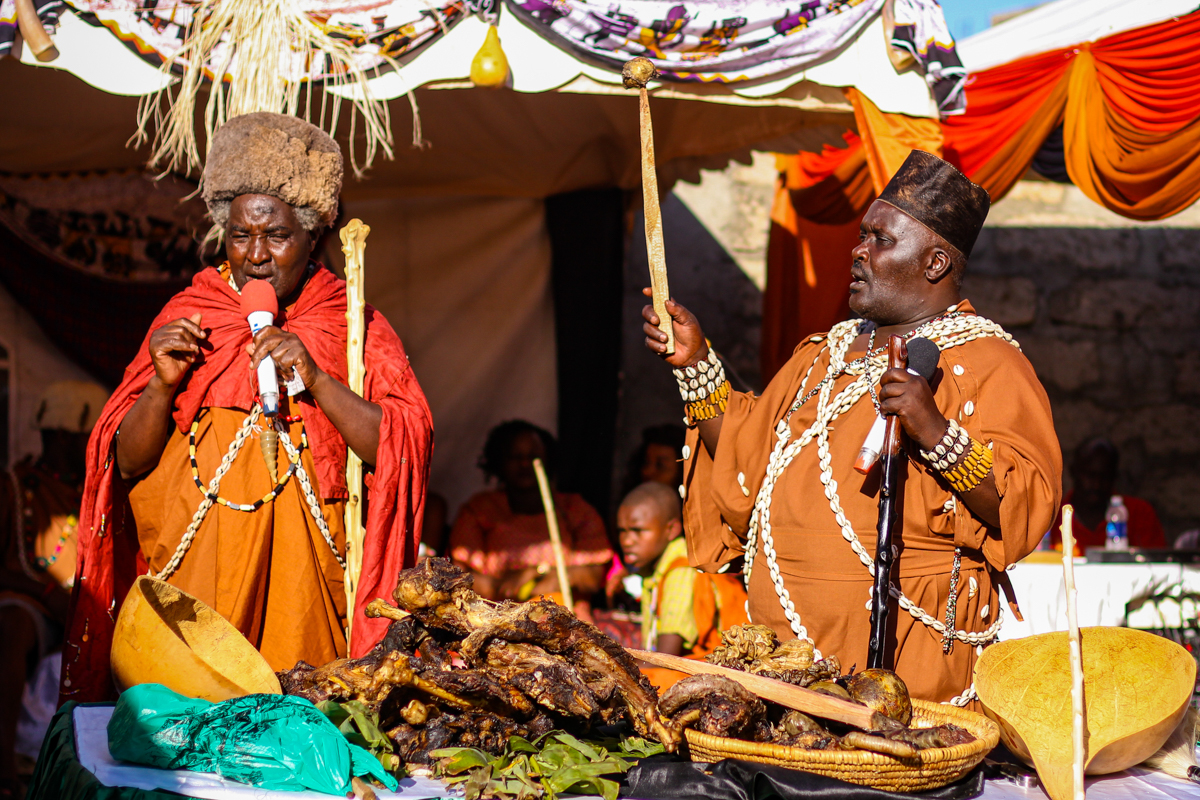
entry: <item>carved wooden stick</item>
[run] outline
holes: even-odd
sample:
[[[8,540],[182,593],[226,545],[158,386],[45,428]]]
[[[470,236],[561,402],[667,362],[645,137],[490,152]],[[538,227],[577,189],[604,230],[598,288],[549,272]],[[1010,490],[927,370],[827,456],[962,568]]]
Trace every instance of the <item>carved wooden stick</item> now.
[[[59,54],[52,40],[46,31],[31,0],[15,0],[15,7],[19,31],[25,43],[38,61],[45,62],[53,61]]]
[[[347,304],[347,373],[349,388],[362,397],[365,377],[364,349],[365,331],[363,279],[364,244],[371,228],[357,219],[353,219],[339,232],[346,263],[345,267]],[[362,460],[351,448],[347,448],[346,481],[348,496],[344,513],[347,547],[344,585],[347,602],[347,649],[350,645],[358,585],[362,565],[365,534],[362,519],[362,494],[363,472]]]
[[[563,549],[556,511],[549,482],[541,459],[535,458],[533,463],[538,483],[555,560],[556,571],[564,604],[566,608],[574,610],[573,597],[565,560],[565,554]]]
[[[714,674],[731,679],[759,697],[805,713],[867,730],[887,729],[887,721],[869,707],[847,700],[770,678],[712,664],[705,661],[660,653],[627,648],[630,655],[649,664],[690,674]]]
[[[1083,800],[1085,796],[1085,786],[1084,769],[1086,760],[1084,674],[1081,651],[1081,638],[1077,614],[1077,593],[1075,585],[1073,567],[1074,541],[1072,524],[1073,508],[1070,504],[1063,506],[1061,533],[1063,548],[1063,564],[1067,606],[1069,637],[1069,648],[1072,678],[1072,688],[1073,796],[1074,800]]]
[[[652,123],[646,83],[659,75],[650,59],[640,57],[627,62],[623,69],[623,80],[626,88],[638,88],[640,96],[640,139],[644,216],[648,259],[651,278],[653,308],[660,319],[659,328],[667,335],[666,354],[671,354],[675,350],[672,322],[665,305],[669,294],[655,161]]]

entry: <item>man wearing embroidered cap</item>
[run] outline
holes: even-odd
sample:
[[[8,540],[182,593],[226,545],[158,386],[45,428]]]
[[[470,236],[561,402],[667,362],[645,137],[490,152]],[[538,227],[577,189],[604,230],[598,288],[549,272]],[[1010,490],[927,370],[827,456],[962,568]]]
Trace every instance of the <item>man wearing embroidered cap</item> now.
[[[914,697],[968,704],[977,648],[993,641],[1002,618],[999,590],[1006,568],[1035,548],[1055,516],[1061,487],[1061,456],[1046,394],[1017,345],[998,325],[978,315],[960,292],[962,277],[990,203],[986,192],[938,157],[914,150],[865,215],[850,269],[850,307],[858,316],[802,343],[760,397],[730,391],[717,355],[708,347],[694,314],[669,300],[677,349],[664,359],[675,367],[691,426],[685,458],[685,522],[692,564],[713,571],[744,556],[751,621],[770,625],[782,636],[811,638],[820,652],[837,655],[845,667],[867,665],[880,467],[860,475],[854,463],[879,413],[898,416],[906,437],[897,568],[901,611],[892,613],[886,651]],[[939,367],[929,380],[901,369],[887,370],[886,345],[891,334],[931,339],[941,351]],[[647,346],[661,356],[665,349],[652,305],[643,310]]]
[[[225,238],[227,263],[203,271],[162,310],[91,436],[80,530],[80,559],[64,661],[62,688],[64,699],[98,700],[112,692],[108,663],[114,615],[136,574],[149,572],[200,598],[232,622],[260,651],[275,671],[292,667],[300,658],[319,665],[346,654],[345,626],[353,612],[356,656],[382,635],[380,621],[364,618],[362,605],[389,591],[396,571],[415,562],[433,435],[428,407],[398,337],[379,312],[366,307],[366,378],[363,398],[346,387],[346,284],[310,257],[318,236],[336,217],[343,161],[337,144],[319,128],[293,117],[257,112],[232,119],[214,135],[201,187],[212,218]],[[343,508],[347,494],[344,472],[348,445],[371,469],[359,609],[345,609]],[[292,381],[276,422],[280,445],[273,477],[257,440],[269,421],[261,415],[254,368],[270,355],[283,381]],[[275,323],[252,336],[240,303],[241,289],[251,280],[267,281],[279,302]]]

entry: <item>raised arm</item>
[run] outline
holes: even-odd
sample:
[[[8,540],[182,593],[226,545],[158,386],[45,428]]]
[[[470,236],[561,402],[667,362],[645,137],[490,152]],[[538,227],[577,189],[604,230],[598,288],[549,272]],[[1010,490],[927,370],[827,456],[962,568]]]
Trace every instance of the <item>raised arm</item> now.
[[[201,327],[201,314],[197,313],[188,318],[180,318],[161,327],[151,334],[148,347],[155,373],[138,399],[122,420],[116,446],[116,457],[121,476],[125,481],[140,476],[154,467],[162,453],[170,433],[173,399],[176,389],[206,344],[207,335]]]
[[[349,446],[368,465],[376,465],[380,436],[380,428],[383,414],[380,406],[364,399],[318,367],[298,335],[270,326],[259,331],[247,349],[251,356],[251,368],[256,370],[260,361],[268,355],[272,357],[282,375],[290,376],[294,367],[313,398]]]
[[[644,320],[643,331],[646,337],[645,342],[648,349],[658,355],[673,368],[680,369],[696,364],[708,357],[709,348],[697,318],[689,311],[673,299],[668,299],[665,306],[672,319],[672,325],[675,338],[675,351],[670,355],[665,354],[667,336],[658,328],[659,318],[651,303],[643,307],[642,315]],[[697,425],[701,439],[710,455],[715,457],[723,420],[723,413],[712,419],[700,421]],[[648,297],[652,294],[651,288],[645,287],[642,293]]]

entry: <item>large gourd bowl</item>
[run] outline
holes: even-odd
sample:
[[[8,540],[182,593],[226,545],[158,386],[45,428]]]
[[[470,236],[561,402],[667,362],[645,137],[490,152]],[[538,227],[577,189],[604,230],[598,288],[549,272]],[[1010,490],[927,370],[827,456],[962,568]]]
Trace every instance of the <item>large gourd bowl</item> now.
[[[1081,628],[1086,734],[1085,772],[1090,775],[1112,774],[1141,763],[1160,749],[1184,715],[1195,686],[1197,667],[1194,657],[1174,642],[1143,631],[1112,627]],[[975,666],[975,687],[985,714],[999,725],[1002,740],[1009,750],[1036,769],[1047,793],[1054,800],[1067,800],[1072,794],[1072,685],[1068,633],[1056,632],[1000,642],[985,649]]]
[[[122,605],[115,627],[111,655],[112,672],[119,691],[142,683],[159,683],[183,695],[216,702],[255,693],[281,694],[280,684],[269,664],[242,634],[220,614],[201,601],[166,582],[147,576],[139,576]]]

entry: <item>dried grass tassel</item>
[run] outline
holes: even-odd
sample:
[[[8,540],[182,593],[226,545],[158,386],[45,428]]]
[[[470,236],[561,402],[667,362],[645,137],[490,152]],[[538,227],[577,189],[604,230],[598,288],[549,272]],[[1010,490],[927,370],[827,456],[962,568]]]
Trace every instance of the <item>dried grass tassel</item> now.
[[[1156,754],[1144,762],[1142,766],[1163,772],[1174,777],[1200,784],[1200,766],[1197,766],[1196,750],[1197,736],[1197,727],[1200,722],[1200,716],[1194,708],[1189,707],[1175,730]]]
[[[269,473],[273,483],[278,483],[278,468],[277,464],[278,444],[278,433],[274,426],[274,420],[268,420],[268,426],[263,428],[260,435],[260,447]]]
[[[182,47],[161,66],[164,74],[173,75],[173,69],[183,68],[178,85],[144,97],[139,105],[137,145],[148,140],[154,128],[152,163],[163,164],[168,171],[184,171],[202,166],[195,133],[196,100],[207,79],[211,81],[204,117],[205,136],[210,143],[214,132],[230,117],[262,111],[300,116],[303,95],[303,116],[335,135],[342,99],[334,94],[328,128],[323,96],[320,108],[312,108],[311,73],[318,72],[332,76],[325,80],[337,87],[354,87],[351,123],[350,163],[356,175],[360,177],[381,149],[389,160],[392,156],[391,121],[387,101],[373,99],[366,70],[358,64],[361,56],[348,42],[332,38],[306,13],[300,0],[201,0],[193,8],[193,15]],[[364,162],[360,164],[353,144],[359,116],[365,132]],[[379,56],[394,69],[399,66],[392,58]],[[314,71],[313,62],[325,65]]]

